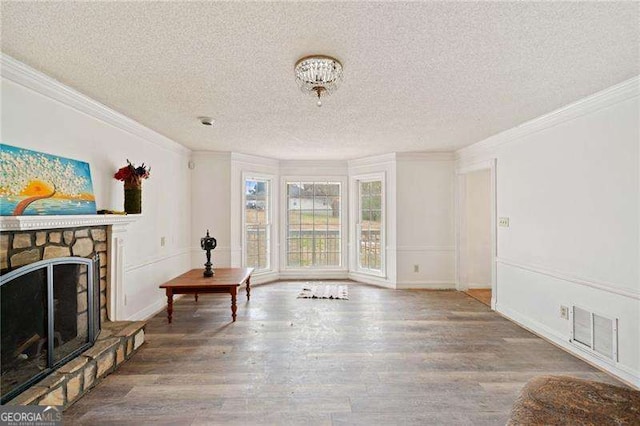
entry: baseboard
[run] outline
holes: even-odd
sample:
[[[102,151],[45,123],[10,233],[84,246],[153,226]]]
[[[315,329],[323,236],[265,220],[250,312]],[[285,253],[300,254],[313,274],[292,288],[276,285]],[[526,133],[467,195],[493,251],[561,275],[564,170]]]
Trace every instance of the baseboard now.
[[[455,283],[451,282],[433,281],[400,281],[396,283],[396,289],[414,289],[437,290],[455,290],[456,288]]]
[[[349,275],[348,271],[344,270],[335,270],[331,271],[313,270],[305,271],[293,270],[289,270],[283,271],[281,270],[278,275],[279,279],[288,280],[311,280],[334,279],[348,279]]]
[[[503,316],[529,331],[557,346],[596,368],[614,376],[629,385],[640,390],[640,372],[633,371],[632,369],[618,363],[612,364],[604,361],[570,344],[567,338],[537,321],[501,305],[497,303],[494,309]]]
[[[162,312],[166,311],[167,303],[164,297],[162,299],[128,317],[127,317],[126,321],[146,321],[152,318]],[[181,294],[179,295],[174,295],[174,302],[186,295]]]
[[[252,274],[251,279],[251,286],[263,284],[272,282],[276,281],[280,279],[280,274],[277,272],[268,272],[266,273],[256,274]]]
[[[396,285],[395,283],[385,279],[385,278],[368,275],[355,272],[349,272],[348,279],[361,283],[368,284],[391,289],[396,289]]]
[[[467,285],[467,289],[486,289],[490,290],[492,288],[491,283],[468,283]]]

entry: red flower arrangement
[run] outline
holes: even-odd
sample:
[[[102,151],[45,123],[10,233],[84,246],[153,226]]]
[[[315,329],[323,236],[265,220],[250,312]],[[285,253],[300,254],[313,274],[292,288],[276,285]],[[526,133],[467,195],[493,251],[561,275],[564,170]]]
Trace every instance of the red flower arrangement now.
[[[115,173],[114,178],[121,181],[125,182],[125,189],[130,188],[140,188],[142,179],[148,179],[150,175],[151,168],[146,167],[144,163],[140,166],[137,167],[133,164],[127,159],[127,166],[122,167]]]

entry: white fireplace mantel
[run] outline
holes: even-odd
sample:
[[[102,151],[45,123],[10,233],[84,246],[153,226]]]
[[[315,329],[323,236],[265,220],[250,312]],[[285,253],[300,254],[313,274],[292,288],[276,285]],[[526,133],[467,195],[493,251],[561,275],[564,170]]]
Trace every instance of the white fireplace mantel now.
[[[60,229],[65,228],[100,226],[107,226],[108,252],[107,299],[108,318],[113,321],[126,319],[124,311],[124,284],[125,278],[124,274],[125,244],[126,229],[128,225],[140,219],[143,215],[51,215],[43,216],[6,216],[0,217],[0,231],[7,232]]]
[[[138,220],[142,215],[47,215],[35,216],[4,216],[0,217],[0,231],[15,231],[28,230],[51,229],[90,226],[118,225],[125,226]]]

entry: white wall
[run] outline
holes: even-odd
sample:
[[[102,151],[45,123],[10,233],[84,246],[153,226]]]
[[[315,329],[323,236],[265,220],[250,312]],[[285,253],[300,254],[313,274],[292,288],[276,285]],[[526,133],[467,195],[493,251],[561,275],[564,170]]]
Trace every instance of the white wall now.
[[[191,185],[192,219],[192,227],[190,232],[192,253],[192,268],[203,268],[206,261],[206,256],[200,245],[200,239],[205,236],[207,229],[217,242],[217,246],[212,252],[212,262],[215,267],[231,267],[231,233],[230,229],[231,215],[231,194],[230,190],[231,178],[231,153],[225,152],[193,151],[191,160],[193,165]]]
[[[397,276],[397,208],[397,174],[396,170],[397,164],[395,152],[390,154],[382,155],[353,160],[348,162],[350,180],[349,185],[349,236],[350,240],[349,261],[349,278],[355,281],[383,286],[389,288],[396,288]],[[383,210],[385,233],[385,253],[383,253],[385,269],[383,276],[379,277],[358,272],[357,261],[358,252],[356,232],[356,227],[358,211],[357,177],[366,175],[384,176],[384,198],[385,205]]]
[[[279,244],[284,223],[284,217],[278,213],[284,209],[283,201],[280,195],[284,184],[283,179],[294,176],[299,178],[330,177],[344,182],[344,190],[343,217],[346,218],[346,203],[348,198],[346,186],[348,170],[346,161],[284,161],[237,153],[226,153],[207,151],[194,151],[192,155],[194,166],[192,184],[193,229],[192,233],[193,267],[200,268],[204,262],[204,255],[199,246],[199,242],[207,228],[211,228],[212,234],[218,241],[218,246],[212,253],[214,266],[241,267],[243,238],[242,224],[243,204],[243,177],[251,176],[273,179],[272,194],[271,264],[274,271],[255,274],[251,281],[257,284],[278,279],[295,279],[348,278],[345,254],[345,267],[332,270],[285,270],[280,261],[284,256],[283,251],[284,247]],[[344,254],[347,249],[347,223],[344,222]]]
[[[460,151],[458,167],[464,167],[487,158],[497,158],[497,216],[510,218],[510,228],[498,228],[497,308],[500,312],[640,387],[640,178],[640,130],[639,86],[636,78],[546,116]],[[560,306],[575,304],[619,320],[619,363],[609,363],[579,350],[569,343],[571,329],[569,321],[559,318]]]
[[[191,216],[190,175],[187,166],[189,151],[183,147],[12,59],[2,55],[2,138],[3,143],[85,161],[90,164],[97,208],[123,210],[123,184],[113,178],[113,174],[129,160],[137,164],[144,162],[152,168],[151,176],[143,185],[143,214],[139,220],[129,225],[126,239],[124,285],[126,300],[124,318],[142,319],[162,308],[165,303],[164,293],[157,286],[190,268],[190,242]],[[161,236],[167,241],[163,248],[160,243]]]
[[[199,247],[199,240],[208,227],[218,241],[218,247],[213,253],[214,265],[240,267],[242,263],[242,208],[243,176],[253,174],[274,179],[273,194],[272,263],[274,267],[273,273],[258,274],[254,279],[256,283],[278,279],[342,279],[348,277],[358,281],[394,288],[453,288],[455,283],[454,184],[454,155],[445,153],[427,154],[423,153],[391,154],[349,161],[282,161],[243,154],[195,151],[192,158],[195,165],[192,182],[192,225],[193,267],[201,267],[205,257]],[[311,178],[315,177],[337,179],[344,183],[342,208],[343,228],[343,267],[329,270],[289,270],[283,267],[284,247],[277,243],[283,239],[284,216],[277,214],[285,209],[281,195],[287,178]],[[381,172],[385,177],[386,273],[382,276],[374,276],[357,272],[355,265],[355,247],[351,242],[355,241],[354,213],[357,209],[353,181],[347,182],[348,177]],[[414,273],[414,265],[418,265],[420,272]]]
[[[426,154],[411,153],[397,155],[397,288],[455,288],[455,236],[454,191],[455,180],[453,155],[442,153]],[[415,265],[418,265],[418,272],[415,272]]]
[[[491,249],[491,175],[489,168],[467,173],[465,184],[466,188],[465,209],[466,241],[465,276],[467,281],[464,285],[468,288],[491,288],[491,266],[492,262]]]

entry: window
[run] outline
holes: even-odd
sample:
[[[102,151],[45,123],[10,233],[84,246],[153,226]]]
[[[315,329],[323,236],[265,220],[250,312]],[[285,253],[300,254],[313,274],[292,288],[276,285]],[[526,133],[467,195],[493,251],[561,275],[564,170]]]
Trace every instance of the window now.
[[[357,229],[358,265],[359,269],[379,273],[383,272],[383,249],[384,245],[383,224],[383,210],[382,205],[383,195],[382,190],[383,184],[382,180],[358,180],[358,192],[359,208]]]
[[[256,272],[270,270],[270,180],[265,179],[245,178],[244,205],[244,246],[245,266],[255,268]]]
[[[286,225],[286,263],[288,267],[341,267],[341,219],[340,215],[341,199],[341,182],[294,182],[286,181],[286,208],[287,212]]]

